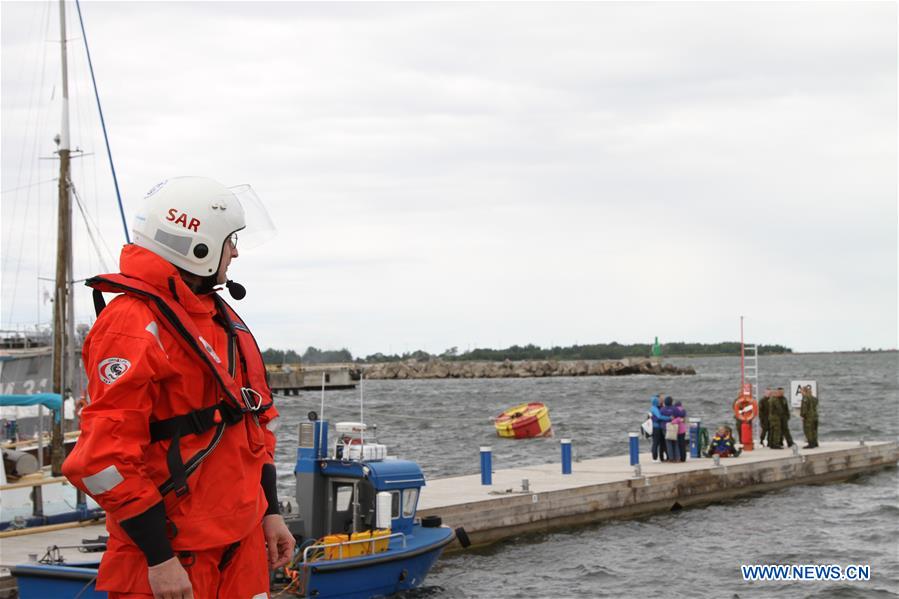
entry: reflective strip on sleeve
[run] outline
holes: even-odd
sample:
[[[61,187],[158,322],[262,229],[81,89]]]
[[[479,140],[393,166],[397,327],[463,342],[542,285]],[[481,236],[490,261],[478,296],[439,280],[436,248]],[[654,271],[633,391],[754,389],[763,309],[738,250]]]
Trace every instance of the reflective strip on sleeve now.
[[[111,465],[96,474],[83,478],[82,482],[92,496],[99,495],[114,488],[124,480],[115,465]]]
[[[166,355],[168,358],[168,355],[162,343],[160,338],[158,326],[156,321],[152,321],[146,326],[145,330],[150,333],[154,336],[160,348]]]
[[[160,347],[160,348],[164,349],[162,345],[160,337],[157,323],[155,321],[151,321],[146,327],[145,330],[151,333],[156,339]]]

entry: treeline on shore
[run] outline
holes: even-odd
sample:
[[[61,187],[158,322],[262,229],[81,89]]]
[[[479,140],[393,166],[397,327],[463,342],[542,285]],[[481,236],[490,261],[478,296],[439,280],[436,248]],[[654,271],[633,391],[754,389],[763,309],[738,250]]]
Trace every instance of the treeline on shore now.
[[[262,355],[267,364],[292,363],[321,364],[354,362],[368,364],[406,361],[410,360],[425,361],[431,360],[484,362],[488,361],[557,360],[561,361],[582,360],[618,360],[631,357],[651,357],[652,344],[622,344],[612,342],[607,344],[595,344],[545,348],[532,344],[522,346],[516,345],[503,349],[478,348],[460,353],[457,347],[452,347],[439,354],[432,354],[422,350],[397,354],[376,353],[363,357],[354,357],[348,349],[324,350],[309,346],[302,355],[293,350],[266,349]],[[660,345],[663,357],[688,356],[740,355],[740,342],[724,342],[711,344],[701,343],[672,342]],[[792,348],[776,345],[758,345],[759,354],[775,354],[792,353]]]

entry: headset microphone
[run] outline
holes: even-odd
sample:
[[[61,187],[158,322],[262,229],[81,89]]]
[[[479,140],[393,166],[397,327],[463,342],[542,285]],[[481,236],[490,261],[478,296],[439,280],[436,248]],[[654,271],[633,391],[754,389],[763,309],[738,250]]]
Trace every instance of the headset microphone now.
[[[231,297],[235,300],[242,300],[246,295],[246,288],[242,285],[232,280],[229,280],[226,282],[226,286]]]

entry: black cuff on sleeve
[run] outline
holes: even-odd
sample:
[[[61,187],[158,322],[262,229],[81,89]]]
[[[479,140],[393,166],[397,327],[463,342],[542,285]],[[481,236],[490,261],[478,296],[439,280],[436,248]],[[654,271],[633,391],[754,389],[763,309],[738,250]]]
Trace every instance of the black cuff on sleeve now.
[[[268,463],[263,465],[262,469],[261,482],[262,487],[269,505],[264,515],[280,514],[279,504],[277,496],[277,473],[274,464]]]
[[[153,566],[163,562],[173,557],[174,553],[166,533],[166,518],[164,505],[161,501],[139,515],[120,522],[122,528],[145,555],[149,566]]]

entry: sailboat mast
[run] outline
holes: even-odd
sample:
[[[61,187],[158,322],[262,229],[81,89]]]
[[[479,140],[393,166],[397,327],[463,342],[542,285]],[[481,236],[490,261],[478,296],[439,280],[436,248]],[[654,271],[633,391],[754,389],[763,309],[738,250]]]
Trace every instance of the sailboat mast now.
[[[65,0],[59,0],[62,80],[62,118],[58,151],[60,162],[60,170],[58,192],[58,210],[57,253],[55,281],[53,332],[53,391],[64,398],[73,372],[70,358],[68,369],[65,365],[66,358],[70,356],[71,337],[66,334],[74,327],[74,311],[70,293],[72,282],[71,240],[72,222],[70,187],[69,183],[70,157],[66,23],[65,10]],[[53,419],[52,434],[50,447],[51,459],[51,473],[55,476],[61,475],[63,456],[63,423],[65,411],[63,406],[58,418]]]

